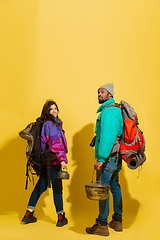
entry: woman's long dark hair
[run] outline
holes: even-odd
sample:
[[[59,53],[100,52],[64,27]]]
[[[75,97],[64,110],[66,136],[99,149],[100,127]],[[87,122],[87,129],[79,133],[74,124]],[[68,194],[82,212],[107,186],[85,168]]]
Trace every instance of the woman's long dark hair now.
[[[43,107],[41,115],[41,118],[46,121],[50,120],[51,122],[52,120],[53,124],[57,124],[55,117],[53,116],[49,113],[51,109],[51,105],[55,104],[54,105],[58,108],[57,109],[59,113],[59,109],[58,106],[56,102],[52,100],[47,100]],[[61,121],[57,115],[57,119],[61,122]]]

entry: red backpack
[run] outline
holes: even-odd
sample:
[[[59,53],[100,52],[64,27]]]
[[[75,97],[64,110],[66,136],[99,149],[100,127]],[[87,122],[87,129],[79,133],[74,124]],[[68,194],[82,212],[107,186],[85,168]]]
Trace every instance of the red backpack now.
[[[138,127],[138,122],[137,115],[133,108],[130,105],[130,104],[122,100],[119,104],[115,104],[107,106],[108,107],[113,106],[120,107],[121,109],[122,114],[124,122],[124,126],[122,135],[120,139],[119,138],[120,145],[120,149],[119,149],[122,159],[126,162],[128,167],[131,169],[135,169],[139,166],[140,166],[146,161],[146,157],[144,153],[145,149],[145,141],[143,133]]]

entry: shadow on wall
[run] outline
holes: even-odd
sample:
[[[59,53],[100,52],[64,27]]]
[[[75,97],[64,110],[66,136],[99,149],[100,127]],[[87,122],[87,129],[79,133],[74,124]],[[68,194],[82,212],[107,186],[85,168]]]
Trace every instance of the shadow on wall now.
[[[130,227],[135,220],[138,213],[139,207],[140,207],[140,203],[137,199],[133,199],[129,192],[128,184],[127,180],[125,176],[125,172],[123,168],[122,169],[120,172],[120,183],[122,192],[123,208],[123,227],[127,229]],[[128,168],[127,170],[130,171],[135,171]],[[123,160],[123,164],[127,164],[124,162]]]
[[[25,154],[26,150],[26,141],[18,137],[7,144],[0,152],[1,166],[0,183],[0,190],[1,194],[0,203],[0,215],[9,214],[13,212],[17,212],[20,220],[21,220],[25,212],[31,192],[33,189],[33,182],[28,182],[28,188],[29,189],[25,190],[25,184],[26,180],[25,176],[26,172],[26,158]],[[57,223],[49,217],[44,214],[43,208],[45,205],[44,198],[48,195],[48,191],[44,192],[41,197],[36,208],[36,217],[44,221],[52,223]],[[36,177],[35,180],[36,182]]]
[[[71,215],[75,225],[69,229],[78,233],[85,233],[86,226],[91,226],[94,222],[98,214],[98,201],[94,201],[90,200],[86,197],[85,188],[85,184],[91,182],[93,171],[93,166],[95,162],[94,155],[94,148],[91,148],[89,145],[94,135],[94,124],[87,124],[84,128],[74,135],[73,140],[72,155],[73,163],[72,167],[77,166],[72,177],[71,183],[69,189],[70,194],[68,200],[71,204]],[[131,197],[129,193],[128,188],[127,181],[124,175],[124,171],[122,169],[120,177],[120,182],[122,186],[123,192],[123,204],[125,205],[124,209],[123,220],[124,218],[123,224],[124,228],[129,228],[134,221],[138,212],[139,206],[139,202]],[[112,209],[110,212],[109,221],[111,218],[111,214],[113,214]]]
[[[98,201],[91,201],[86,197],[85,188],[85,184],[91,182],[93,170],[93,166],[95,162],[94,155],[94,148],[88,146],[94,135],[94,124],[89,124],[73,136],[72,156],[73,162],[73,167],[76,166],[69,188],[70,194],[67,202],[71,202],[71,215],[75,225],[69,228],[73,231],[84,234],[86,226],[91,226],[98,214]],[[0,214],[2,215],[17,212],[20,220],[21,220],[25,212],[30,195],[33,188],[33,183],[28,182],[28,189],[25,190],[26,159],[25,155],[26,147],[26,142],[19,137],[11,141],[0,151],[1,166],[0,183],[1,181],[0,188],[1,195],[0,202]],[[137,200],[132,198],[129,192],[127,181],[124,174],[124,169],[120,173],[120,183],[122,188],[123,202],[124,207],[123,222],[124,228],[129,228],[134,221],[137,215],[140,204]],[[42,194],[36,207],[36,217],[40,220],[55,224],[57,223],[44,213],[43,209],[46,205],[44,201],[49,192],[47,191]],[[129,168],[128,171],[132,171]],[[112,214],[112,209],[110,214]],[[111,219],[110,215],[109,221]],[[54,212],[54,205],[53,210]]]

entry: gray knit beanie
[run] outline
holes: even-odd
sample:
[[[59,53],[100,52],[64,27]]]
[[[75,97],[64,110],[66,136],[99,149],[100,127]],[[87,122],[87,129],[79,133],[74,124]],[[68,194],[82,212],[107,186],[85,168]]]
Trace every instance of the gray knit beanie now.
[[[114,93],[114,88],[113,83],[108,83],[110,84],[103,85],[98,88],[103,88],[107,90],[113,97]]]

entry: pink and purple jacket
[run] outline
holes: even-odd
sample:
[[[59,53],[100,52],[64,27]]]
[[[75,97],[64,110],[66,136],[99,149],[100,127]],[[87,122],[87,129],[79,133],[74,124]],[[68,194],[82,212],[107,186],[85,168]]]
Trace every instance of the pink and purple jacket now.
[[[47,145],[48,147],[47,152],[52,152],[56,153],[57,159],[56,159],[53,161],[51,161],[51,165],[60,165],[61,160],[62,161],[65,161],[67,164],[68,162],[66,155],[68,152],[67,146],[67,142],[65,137],[65,133],[61,126],[62,125],[62,121],[61,124],[57,118],[55,118],[57,122],[57,126],[55,123],[54,125],[52,121],[46,121],[43,125],[41,133],[41,144],[43,152],[45,148]]]

